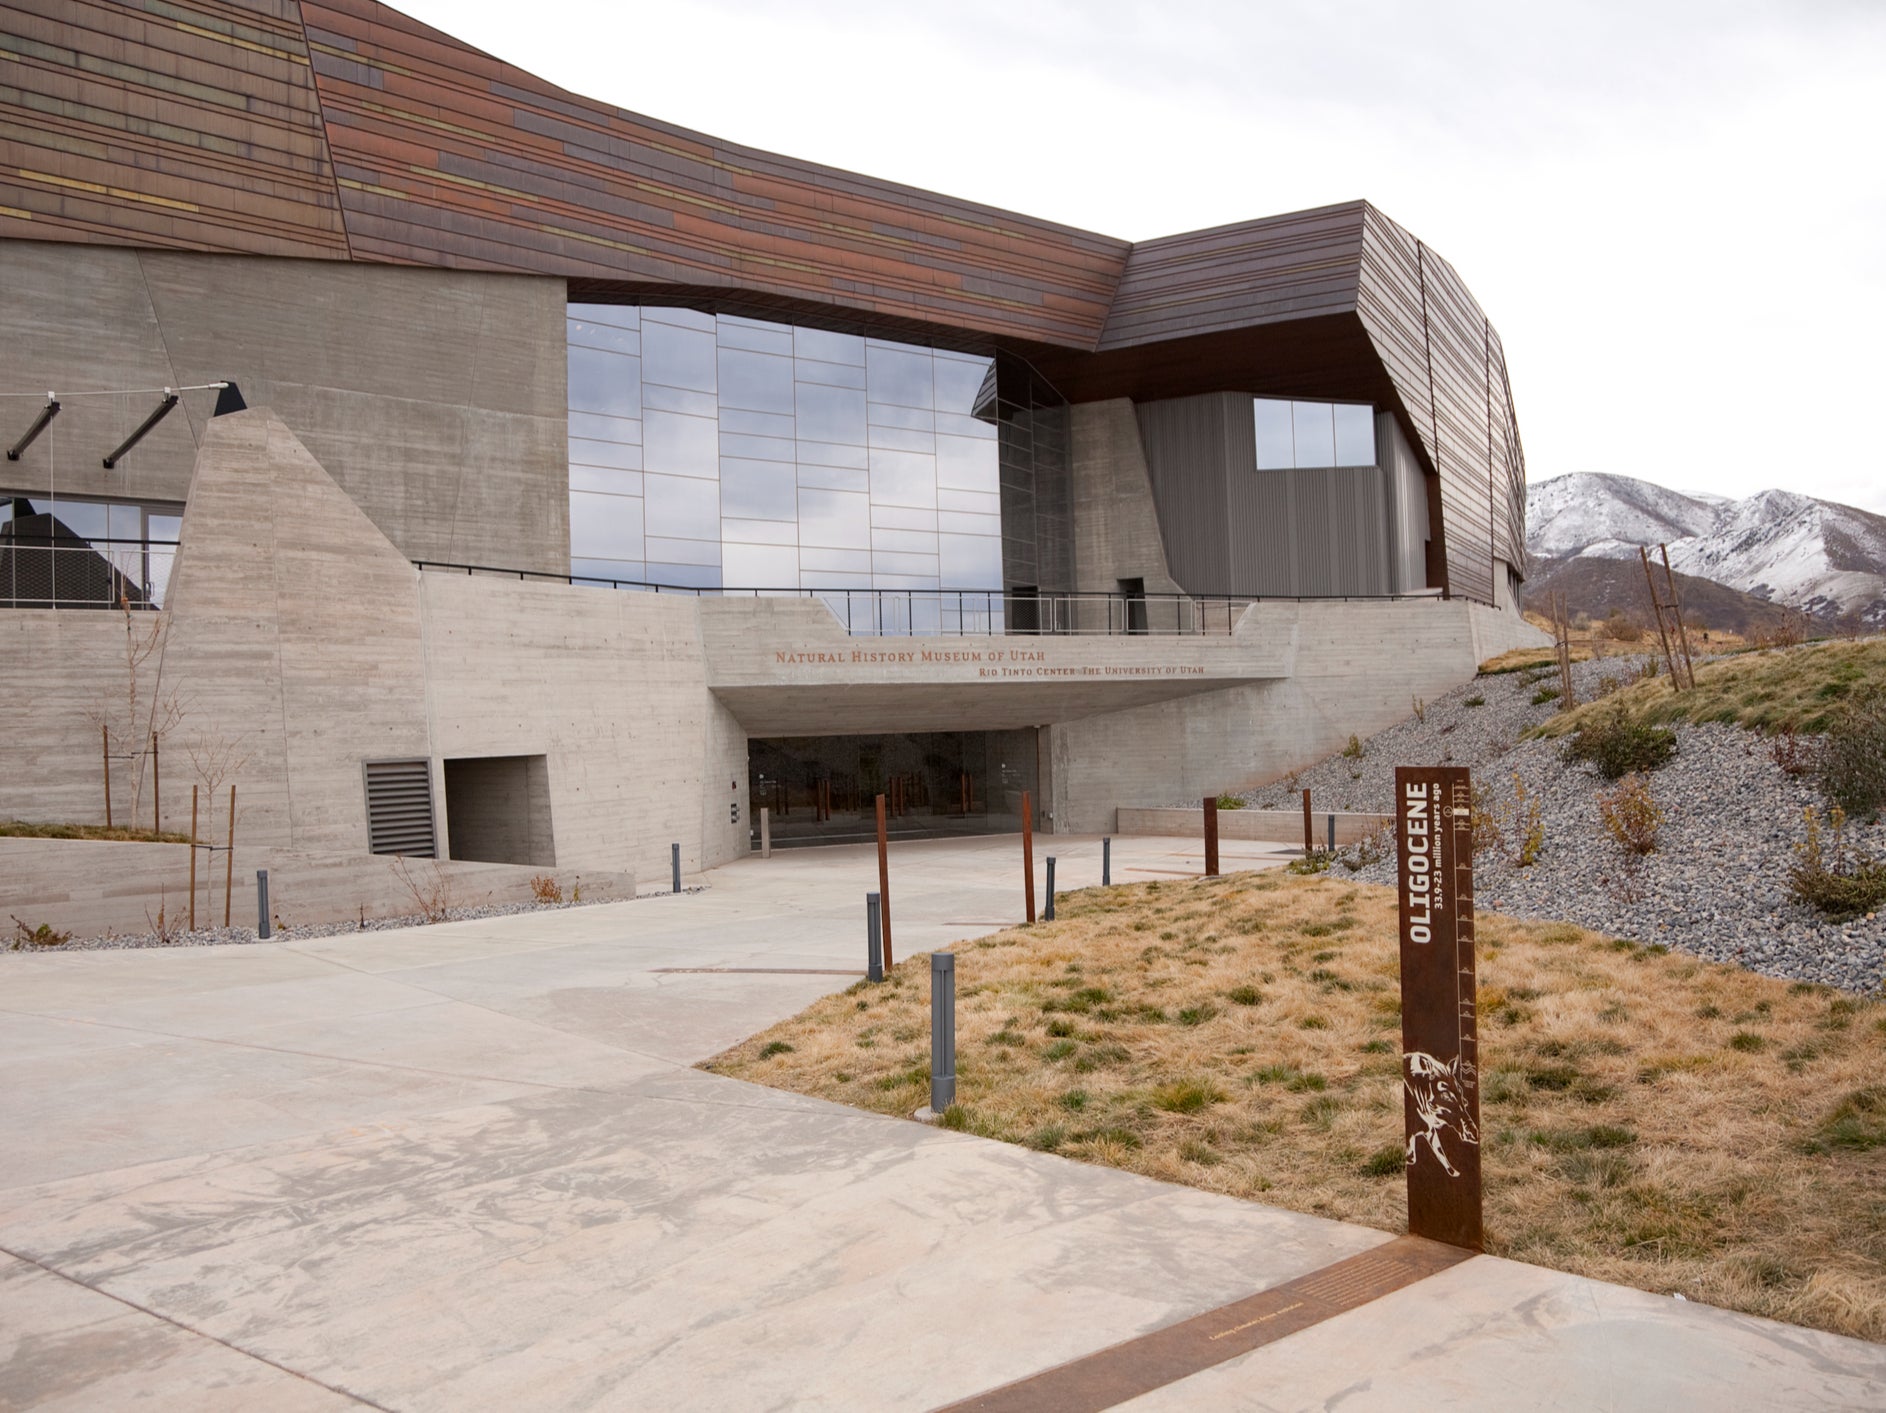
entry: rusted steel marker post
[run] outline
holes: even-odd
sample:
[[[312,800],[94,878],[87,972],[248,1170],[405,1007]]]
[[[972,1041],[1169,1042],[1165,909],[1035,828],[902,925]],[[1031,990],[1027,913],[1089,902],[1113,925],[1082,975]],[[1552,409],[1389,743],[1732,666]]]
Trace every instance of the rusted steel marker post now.
[[[1406,1173],[1410,1234],[1477,1251],[1483,1249],[1482,1198],[1469,770],[1462,767],[1398,767],[1396,776]]]
[[[1203,799],[1204,867],[1205,877],[1217,877],[1219,872],[1218,806],[1216,796],[1208,796]]]
[[[105,808],[105,823],[108,830],[113,827],[111,795],[109,729],[108,726],[101,724],[101,738],[103,757]]]
[[[1314,852],[1312,808],[1311,803],[1311,791],[1306,787],[1302,792],[1302,800],[1304,851],[1306,856]]]
[[[883,964],[887,972],[894,967],[891,924],[890,893],[888,885],[888,845],[885,795],[876,795],[876,818],[877,832],[880,911]]]
[[[1026,923],[1033,924],[1036,920],[1035,890],[1032,868],[1032,852],[1031,797],[1029,792],[1023,792],[1021,804],[1022,845],[1025,881],[1025,903]]]

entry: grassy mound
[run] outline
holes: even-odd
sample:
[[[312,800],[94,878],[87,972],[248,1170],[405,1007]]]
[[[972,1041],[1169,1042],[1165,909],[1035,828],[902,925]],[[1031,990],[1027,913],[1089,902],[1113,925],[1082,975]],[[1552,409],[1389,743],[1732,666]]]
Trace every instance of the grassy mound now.
[[[1488,915],[1480,918],[1484,1152],[1490,1249],[1522,1260],[1868,1338],[1886,1339],[1886,1006],[1819,987],[1795,985],[1554,924],[1526,924]],[[951,1126],[1177,1182],[1397,1231],[1405,1228],[1395,912],[1392,890],[1273,873],[1062,894],[1059,920],[958,946],[959,1104],[944,1117]],[[907,1115],[928,1100],[927,957],[907,958],[883,986],[858,985],[731,1049],[709,1069],[889,1114]]]
[[[39,838],[90,841],[164,843],[189,843],[189,835],[170,831],[159,832],[146,829],[75,824],[14,821],[0,821],[0,838]]]
[[[1632,684],[1604,698],[1561,713],[1534,729],[1532,734],[1551,737],[1573,732],[1599,715],[1622,708],[1632,720],[1643,723],[1722,722],[1770,733],[1785,731],[1816,733],[1826,730],[1842,706],[1870,686],[1886,690],[1886,638],[1757,651],[1717,659],[1697,667],[1695,691],[1676,693],[1666,675]]]

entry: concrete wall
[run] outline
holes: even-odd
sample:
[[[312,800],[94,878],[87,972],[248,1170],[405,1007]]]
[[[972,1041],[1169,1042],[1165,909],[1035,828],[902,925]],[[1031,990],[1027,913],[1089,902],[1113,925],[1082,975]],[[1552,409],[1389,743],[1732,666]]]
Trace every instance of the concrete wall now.
[[[1472,678],[1480,661],[1524,640],[1545,638],[1509,614],[1461,601],[1409,600],[1362,603],[1318,602],[1253,604],[1239,628],[1265,641],[1287,640],[1291,650],[1281,678],[1055,724],[1049,732],[1055,787],[1050,806],[1055,830],[1088,833],[1113,829],[1117,807],[1158,805],[1262,785],[1340,749],[1351,733],[1367,736],[1408,716],[1413,698],[1431,699]]]
[[[568,572],[567,415],[563,281],[532,277],[5,241],[0,250],[0,390],[155,389],[234,379],[251,406],[270,405],[405,557]],[[61,415],[18,463],[0,463],[0,490],[183,501],[216,394],[195,392],[111,472],[99,462],[158,402],[157,394],[64,398]]]
[[[1304,818],[1299,810],[1268,810],[1242,809],[1218,811],[1220,839],[1273,842],[1302,847]],[[1203,838],[1203,807],[1120,807],[1115,832],[1124,836]],[[1315,811],[1312,816],[1312,837],[1315,848],[1327,847],[1330,836],[1330,821],[1334,820],[1335,842],[1339,847],[1351,844],[1392,824],[1390,816],[1365,813]]]
[[[91,842],[0,838],[0,881],[6,898],[0,920],[9,935],[14,914],[31,927],[44,923],[80,937],[150,932],[161,908],[170,927],[183,928],[189,917],[189,859],[186,845]],[[414,915],[421,911],[395,860],[366,854],[316,855],[248,847],[238,836],[230,912],[233,925],[253,929],[257,920],[255,870],[269,870],[271,915],[286,927]],[[406,872],[423,892],[442,887],[441,897],[453,908],[533,902],[530,878],[548,872],[569,898],[578,888],[586,902],[633,898],[635,880],[623,874],[493,864],[413,861]],[[199,854],[198,925],[204,927],[222,925],[225,855]]]
[[[1121,580],[1142,579],[1148,594],[1170,594],[1183,592],[1170,574],[1134,405],[1125,398],[1070,407],[1076,590],[1085,593],[1115,593]]]

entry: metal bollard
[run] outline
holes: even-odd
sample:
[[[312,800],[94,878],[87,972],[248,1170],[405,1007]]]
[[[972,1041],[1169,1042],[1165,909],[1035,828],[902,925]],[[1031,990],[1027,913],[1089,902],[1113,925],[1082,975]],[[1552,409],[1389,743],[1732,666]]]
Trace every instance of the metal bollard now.
[[[256,871],[258,918],[257,936],[259,940],[269,940],[272,936],[271,919],[268,888],[268,873],[266,869]]]
[[[761,858],[770,860],[771,852],[770,808],[763,807],[760,811],[760,832]]]
[[[1336,815],[1332,813],[1327,816],[1327,835],[1328,849],[1333,852],[1336,847]]]
[[[1101,880],[1102,886],[1111,886],[1110,871],[1110,852],[1111,840],[1109,836],[1102,841],[1102,876]]]
[[[672,891],[677,894],[682,891],[680,854],[680,843],[673,843],[671,849]]]
[[[934,1113],[941,1114],[955,1101],[956,1083],[955,1060],[954,953],[939,951],[931,953],[931,1094],[930,1107]]]
[[[1045,921],[1053,921],[1055,917],[1055,877],[1056,861],[1054,856],[1047,856],[1045,861],[1046,865],[1046,905],[1043,917]]]
[[[881,983],[884,979],[880,909],[881,900],[879,893],[866,893],[867,944],[867,981]]]

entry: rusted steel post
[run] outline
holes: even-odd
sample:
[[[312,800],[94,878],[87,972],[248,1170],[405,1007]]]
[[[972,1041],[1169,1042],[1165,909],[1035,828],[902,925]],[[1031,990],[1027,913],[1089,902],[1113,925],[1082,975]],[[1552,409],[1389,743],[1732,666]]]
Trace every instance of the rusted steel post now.
[[[198,802],[199,786],[192,785],[192,807],[189,852],[190,865],[189,870],[189,927],[192,932],[196,929],[196,908],[198,821]]]
[[[1206,877],[1217,877],[1219,872],[1218,806],[1216,796],[1208,796],[1203,798],[1204,872]]]
[[[161,833],[160,785],[158,736],[154,731],[151,738],[151,757],[153,792],[153,834]]]
[[[226,851],[224,929],[231,926],[231,902],[233,890],[233,851],[236,795],[236,787],[232,782],[229,795]]]
[[[101,740],[104,780],[105,822],[107,829],[113,828],[111,793],[109,736],[109,727],[101,723]]]
[[[1310,790],[1306,787],[1302,792],[1302,803],[1304,850],[1306,856],[1314,852],[1312,807]]]
[[[1669,635],[1665,624],[1664,607],[1656,589],[1647,550],[1640,545],[1640,557],[1650,595],[1666,666],[1669,673],[1673,689],[1681,691],[1683,684],[1677,672]]]
[[[1660,552],[1666,575],[1666,583],[1670,593],[1672,610],[1676,621],[1679,644],[1683,655],[1688,686],[1694,689],[1695,683],[1693,663],[1684,620],[1679,587],[1671,569],[1666,545],[1660,544]]]
[[[882,936],[883,962],[887,974],[894,966],[888,864],[887,803],[885,795],[880,793],[876,797],[875,805],[877,830],[880,913]]]
[[[1410,1234],[1477,1251],[1483,1249],[1470,772],[1464,767],[1398,767],[1396,781],[1406,1178]]]
[[[1032,845],[1031,794],[1023,791],[1021,803],[1022,844],[1025,882],[1025,904],[1026,922],[1032,925],[1036,920],[1036,910],[1034,881],[1032,869]]]

